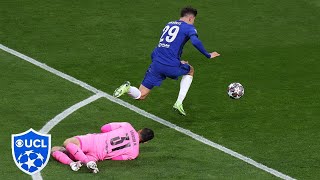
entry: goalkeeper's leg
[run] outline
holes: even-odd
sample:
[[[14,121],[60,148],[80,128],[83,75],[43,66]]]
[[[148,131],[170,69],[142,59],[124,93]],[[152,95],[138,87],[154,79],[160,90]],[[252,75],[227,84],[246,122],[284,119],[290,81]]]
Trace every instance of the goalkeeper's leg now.
[[[73,171],[77,171],[81,168],[82,164],[80,161],[74,162],[67,154],[67,152],[65,148],[60,146],[55,146],[51,149],[51,153],[54,159],[55,159],[61,163],[64,164],[69,165]]]

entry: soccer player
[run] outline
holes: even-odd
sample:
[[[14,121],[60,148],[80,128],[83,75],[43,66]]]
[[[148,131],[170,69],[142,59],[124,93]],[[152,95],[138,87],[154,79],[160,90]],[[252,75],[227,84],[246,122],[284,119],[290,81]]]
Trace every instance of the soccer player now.
[[[115,90],[113,96],[118,97],[126,93],[135,99],[139,99],[141,100],[145,99],[154,86],[160,86],[163,80],[168,77],[177,80],[179,76],[182,76],[179,94],[177,100],[173,106],[174,109],[179,111],[180,114],[185,116],[186,114],[183,108],[183,101],[185,98],[193,79],[194,69],[187,61],[181,61],[180,59],[184,45],[190,39],[192,44],[204,55],[208,58],[214,58],[220,55],[220,54],[216,52],[208,53],[198,38],[197,31],[193,25],[197,14],[197,10],[191,7],[184,7],[181,11],[179,20],[170,22],[165,26],[160,37],[160,40],[157,46],[151,54],[152,62],[147,71],[139,89],[133,86],[131,86],[129,81],[126,81],[125,83]]]
[[[69,165],[73,171],[78,171],[82,165],[82,164],[86,164],[87,168],[94,173],[98,173],[99,171],[96,162],[110,159],[111,160],[132,160],[136,158],[139,154],[139,143],[143,143],[153,139],[154,135],[153,130],[146,128],[136,131],[129,123],[125,122],[119,123],[110,123],[105,125],[101,127],[101,133],[82,135],[76,136],[65,140],[63,144],[64,147],[58,146],[53,147],[51,151],[52,155],[55,159],[63,164]]]

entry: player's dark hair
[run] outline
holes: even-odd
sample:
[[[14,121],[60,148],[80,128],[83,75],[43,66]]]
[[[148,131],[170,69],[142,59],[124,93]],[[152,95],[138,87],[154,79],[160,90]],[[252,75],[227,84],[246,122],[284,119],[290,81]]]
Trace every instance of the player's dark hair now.
[[[183,8],[182,8],[180,13],[180,17],[183,17],[187,15],[192,15],[190,14],[194,15],[195,18],[197,14],[197,9],[190,7],[192,6],[188,6]]]
[[[151,129],[147,128],[145,128],[141,130],[140,135],[141,139],[140,140],[141,143],[146,142],[154,138],[154,133]]]

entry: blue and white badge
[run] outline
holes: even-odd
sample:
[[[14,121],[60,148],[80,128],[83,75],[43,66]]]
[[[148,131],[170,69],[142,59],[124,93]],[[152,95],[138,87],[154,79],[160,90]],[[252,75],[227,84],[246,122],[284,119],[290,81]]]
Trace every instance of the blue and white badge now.
[[[19,134],[12,134],[12,153],[15,164],[17,165],[19,169],[28,174],[31,175],[41,171],[45,167],[48,162],[50,156],[51,142],[51,134],[43,134],[36,131],[31,128],[31,129]]]

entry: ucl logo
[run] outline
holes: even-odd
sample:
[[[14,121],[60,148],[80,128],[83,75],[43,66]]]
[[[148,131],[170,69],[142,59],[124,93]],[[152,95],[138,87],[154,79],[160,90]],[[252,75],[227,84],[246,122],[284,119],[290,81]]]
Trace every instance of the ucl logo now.
[[[19,134],[12,134],[12,153],[15,164],[17,165],[19,169],[28,174],[31,175],[41,171],[46,165],[48,163],[51,146],[51,135],[47,134],[42,134],[36,131],[31,128],[31,129]]]

